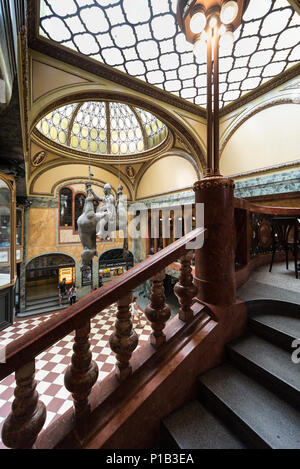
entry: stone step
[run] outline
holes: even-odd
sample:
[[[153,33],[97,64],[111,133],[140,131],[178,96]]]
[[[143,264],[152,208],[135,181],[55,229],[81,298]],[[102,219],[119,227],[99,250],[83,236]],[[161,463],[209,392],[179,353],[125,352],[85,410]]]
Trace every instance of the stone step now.
[[[22,313],[18,314],[18,318],[22,317],[22,318],[26,317],[33,316],[45,313],[56,312],[54,311],[59,311],[68,307],[70,305],[68,304],[60,306],[59,304],[58,306],[46,307],[34,310],[32,311],[31,309],[30,311],[26,310]]]
[[[300,413],[292,406],[230,364],[226,363],[205,373],[198,378],[199,388],[199,399],[201,403],[214,411],[231,429],[248,447],[253,448],[300,449]]]
[[[293,363],[291,355],[292,351],[288,352],[277,346],[249,332],[249,333],[233,342],[226,347],[230,361],[236,365],[240,370],[250,375],[264,386],[268,387],[271,391],[276,389],[276,394],[280,396],[299,410],[300,410],[300,375],[298,365]]]
[[[165,449],[245,449],[246,447],[239,438],[234,435],[229,428],[208,409],[203,406],[199,401],[192,401],[186,405],[171,414],[163,420],[163,441],[161,446]]]

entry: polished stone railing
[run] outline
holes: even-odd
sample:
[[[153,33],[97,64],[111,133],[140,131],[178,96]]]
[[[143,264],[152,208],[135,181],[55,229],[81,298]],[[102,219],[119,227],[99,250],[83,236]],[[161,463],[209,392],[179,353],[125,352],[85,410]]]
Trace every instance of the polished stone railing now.
[[[132,374],[131,357],[138,344],[138,337],[133,328],[130,306],[133,300],[133,290],[147,280],[152,278],[152,287],[149,305],[145,308],[145,314],[151,325],[150,342],[155,349],[159,349],[166,341],[165,326],[170,316],[170,310],[166,303],[163,282],[165,275],[165,268],[177,259],[180,259],[181,265],[179,280],[174,289],[181,305],[179,317],[183,324],[189,323],[194,316],[191,307],[196,290],[191,273],[191,264],[192,254],[188,247],[191,242],[204,233],[204,228],[197,228],[159,252],[147,259],[119,277],[43,323],[6,347],[6,362],[0,365],[0,380],[14,372],[16,380],[15,397],[11,408],[11,412],[5,421],[2,430],[2,441],[8,448],[33,448],[36,440],[44,425],[46,418],[46,408],[40,400],[36,390],[35,371],[35,360],[38,355],[75,330],[75,334],[72,359],[64,377],[65,387],[71,392],[74,403],[74,427],[79,435],[84,435],[91,410],[89,397],[98,377],[98,366],[92,359],[89,339],[91,319],[112,304],[117,303],[115,330],[109,341],[111,349],[116,355],[117,362],[115,372],[119,382],[123,382]]]

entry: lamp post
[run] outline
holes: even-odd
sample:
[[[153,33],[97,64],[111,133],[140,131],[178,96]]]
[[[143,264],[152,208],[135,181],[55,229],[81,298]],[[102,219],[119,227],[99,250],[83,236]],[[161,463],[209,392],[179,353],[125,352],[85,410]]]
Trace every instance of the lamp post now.
[[[204,226],[208,234],[201,249],[195,249],[195,283],[198,289],[197,298],[202,302],[209,305],[217,317],[221,314],[229,314],[229,309],[236,305],[235,262],[234,186],[234,181],[220,175],[219,166],[219,47],[232,46],[234,37],[233,32],[240,24],[244,12],[250,0],[178,0],[177,19],[180,27],[189,42],[194,45],[194,54],[199,57],[206,57],[207,69],[207,166],[204,178],[194,184],[195,202],[204,206]]]
[[[180,28],[185,35],[187,41],[194,45],[194,53],[197,57],[206,56],[207,68],[207,164],[205,176],[207,177],[220,175],[219,168],[219,46],[226,48],[232,47],[234,38],[233,32],[240,25],[243,13],[248,5],[250,0],[178,0],[177,13],[177,20]]]

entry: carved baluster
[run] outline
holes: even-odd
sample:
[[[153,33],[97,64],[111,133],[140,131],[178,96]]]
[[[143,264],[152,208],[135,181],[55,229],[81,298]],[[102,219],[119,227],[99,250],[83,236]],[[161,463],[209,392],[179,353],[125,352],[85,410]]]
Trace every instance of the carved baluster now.
[[[163,331],[165,324],[169,319],[171,314],[170,309],[165,302],[166,298],[165,298],[163,281],[165,277],[165,272],[164,270],[156,274],[152,279],[152,285],[150,298],[150,302],[145,309],[145,314],[148,319],[151,323],[153,331],[150,336],[150,341],[152,345],[156,348],[160,347],[166,340],[166,337]]]
[[[131,318],[131,314],[132,292],[129,292],[127,295],[118,300],[117,304],[118,306],[117,319],[115,325],[115,331],[111,336],[109,341],[112,351],[116,353],[117,362],[116,369],[116,374],[119,380],[123,381],[132,374],[132,369],[129,362],[133,352],[136,348],[138,344],[138,337],[136,333],[133,329]]]
[[[64,380],[65,386],[72,394],[74,402],[75,419],[77,431],[83,433],[86,427],[87,419],[90,413],[90,406],[88,398],[92,388],[98,377],[98,366],[92,359],[92,354],[90,350],[89,334],[90,332],[90,319],[84,325],[76,330],[75,334],[72,359],[71,364],[66,371]]]
[[[180,259],[181,266],[179,280],[174,287],[174,292],[178,299],[181,306],[179,313],[179,318],[186,323],[191,321],[193,317],[193,312],[191,308],[192,300],[195,296],[197,292],[197,288],[193,282],[191,263],[193,255],[193,251],[189,251],[187,254]]]
[[[5,446],[15,449],[28,449],[32,448],[46,420],[46,409],[44,404],[40,401],[36,390],[35,371],[35,362],[34,360],[22,366],[22,367],[15,372],[16,383],[16,387],[14,392],[15,398],[13,402],[11,412],[4,422],[2,430],[2,439]]]

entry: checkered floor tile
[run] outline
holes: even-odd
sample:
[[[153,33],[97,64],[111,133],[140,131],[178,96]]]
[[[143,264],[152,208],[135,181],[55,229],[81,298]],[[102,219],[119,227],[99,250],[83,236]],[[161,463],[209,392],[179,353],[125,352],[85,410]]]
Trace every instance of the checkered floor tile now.
[[[37,390],[47,409],[47,418],[44,429],[57,418],[71,408],[73,403],[71,395],[64,387],[64,373],[71,360],[74,334],[72,333],[41,354],[36,359],[36,372]],[[116,360],[114,355],[109,346],[109,339],[114,329],[117,307],[113,305],[92,318],[90,338],[93,360],[98,364],[99,372],[98,380],[102,381],[114,368]],[[13,325],[0,332],[0,343],[1,347],[20,337],[26,333],[59,312],[24,319],[18,318]],[[14,398],[15,379],[13,374],[0,381],[0,433],[4,421],[10,412],[12,402]],[[133,322],[134,328],[139,338],[139,346],[148,341],[151,331],[151,327],[142,311],[135,309],[133,313]],[[5,448],[0,439],[0,449]]]

